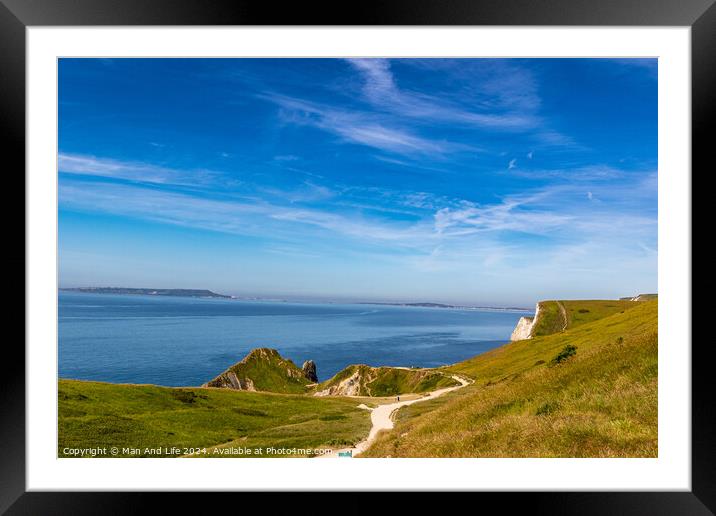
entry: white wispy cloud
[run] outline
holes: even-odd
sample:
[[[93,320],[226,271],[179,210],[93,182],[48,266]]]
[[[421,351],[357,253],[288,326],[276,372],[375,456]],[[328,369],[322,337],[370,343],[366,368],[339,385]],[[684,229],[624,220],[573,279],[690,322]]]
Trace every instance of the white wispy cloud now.
[[[373,156],[374,159],[387,163],[404,167],[418,173],[424,173],[424,171],[428,171],[446,173],[452,172],[452,170],[443,164],[439,164],[440,166],[435,166],[419,160],[402,160],[387,156],[378,154]],[[479,149],[474,149],[475,151],[479,151]]]
[[[436,231],[447,238],[470,235],[508,231],[540,236],[551,236],[559,240],[600,242],[611,241],[633,241],[653,236],[657,223],[656,214],[643,207],[652,205],[655,194],[643,193],[644,199],[634,197],[633,192],[641,188],[639,182],[627,181],[618,188],[611,184],[593,185],[590,191],[593,199],[599,198],[599,203],[584,203],[584,190],[578,185],[555,185],[521,194],[503,197],[498,203],[483,205],[466,203],[462,206],[442,208],[434,213],[434,226]]]
[[[360,72],[364,79],[363,93],[366,99],[374,105],[393,113],[430,122],[448,122],[482,126],[488,128],[518,129],[523,130],[537,126],[539,121],[532,111],[524,110],[525,104],[520,105],[521,110],[511,109],[503,101],[499,106],[484,104],[487,109],[480,111],[471,110],[436,96],[400,89],[390,69],[390,61],[386,59],[369,58],[367,59],[348,59],[354,68]],[[491,92],[496,95],[502,92],[504,88],[496,88]]]
[[[327,127],[346,139],[351,141],[384,150],[406,154],[443,154],[450,149],[457,149],[457,145],[425,139],[403,130],[386,127],[378,123],[344,124],[335,119]]]
[[[420,136],[409,130],[392,125],[390,119],[373,114],[359,111],[350,111],[283,95],[263,93],[258,97],[276,104],[284,110],[284,120],[288,122],[316,127],[338,136],[345,141],[371,147],[384,151],[407,155],[443,155],[450,152],[472,150],[472,147],[464,144],[432,139]]]
[[[467,125],[485,129],[511,131],[526,133],[539,147],[555,147],[573,150],[584,148],[571,137],[555,129],[539,112],[542,103],[539,91],[539,84],[533,73],[513,60],[491,59],[399,59],[401,64],[430,71],[444,77],[449,76],[454,84],[460,84],[459,88],[432,95],[401,89],[391,71],[390,60],[380,59],[349,60],[363,75],[365,83],[363,89],[364,96],[375,106],[402,116],[410,117],[417,121],[423,120],[429,124],[441,122]]]
[[[508,168],[509,170],[514,169],[516,166],[517,159],[512,159],[509,161]]]
[[[280,205],[258,200],[251,202],[207,198],[180,192],[170,192],[137,185],[109,183],[91,183],[66,180],[59,184],[59,205],[69,209],[84,211],[116,214],[175,225],[233,234],[292,238],[299,232],[312,228],[322,230],[367,242],[390,242],[408,247],[426,245],[435,235],[429,222],[417,224],[364,219],[356,215],[346,216],[329,211]]]
[[[441,245],[441,257],[448,258],[455,249],[474,249],[478,242],[484,243],[484,236],[475,241],[469,238],[479,234],[516,231],[537,235],[545,235],[577,224],[583,232],[602,232],[611,222],[594,226],[595,221],[588,219],[581,220],[573,213],[558,213],[548,209],[549,203],[540,204],[541,200],[558,195],[554,190],[537,192],[530,195],[508,197],[492,205],[478,206],[466,201],[447,200],[422,192],[403,193],[403,203],[420,208],[426,215],[413,221],[387,221],[383,219],[362,217],[358,213],[340,214],[330,207],[323,209],[298,208],[263,201],[245,202],[206,198],[185,193],[169,192],[139,185],[95,182],[90,185],[80,180],[66,180],[60,183],[59,197],[61,206],[74,210],[109,213],[176,225],[234,234],[288,239],[337,235],[367,244],[388,245],[427,252]],[[438,207],[449,202],[451,207]]]
[[[168,185],[187,186],[204,185],[215,182],[222,176],[216,172],[205,170],[183,170],[159,166],[147,163],[132,161],[126,161],[88,155],[64,153],[60,152],[58,156],[58,170],[63,173],[87,175],[146,183],[151,183]]]
[[[552,149],[557,148],[561,148],[572,151],[575,150],[587,150],[583,145],[576,142],[572,137],[561,132],[547,127],[544,127],[539,130],[534,132],[531,136],[533,141],[542,148],[546,147]]]
[[[311,126],[336,135],[345,142],[368,146],[385,152],[415,158],[428,156],[443,157],[451,153],[464,151],[483,152],[482,148],[472,143],[450,141],[421,134],[427,128],[433,129],[437,126],[507,131],[525,133],[539,146],[571,148],[577,146],[571,138],[550,127],[538,112],[541,104],[535,80],[530,72],[516,65],[499,60],[463,60],[446,70],[466,83],[458,95],[428,94],[401,88],[391,69],[391,60],[370,58],[347,60],[362,79],[361,96],[364,103],[320,103],[271,91],[263,91],[255,96],[280,106],[283,122]],[[470,68],[470,74],[462,76],[461,68]],[[416,65],[410,60],[400,60],[409,63]]]
[[[325,244],[324,251],[354,248],[364,252],[367,248],[421,270],[440,271],[470,263],[488,266],[519,264],[527,257],[547,253],[549,249],[565,248],[567,253],[559,258],[565,263],[579,264],[586,244],[616,251],[639,241],[644,246],[655,246],[656,214],[644,207],[653,206],[656,196],[656,173],[646,177],[641,174],[634,178],[624,177],[617,186],[613,182],[565,183],[501,197],[490,203],[476,203],[466,199],[448,198],[430,192],[335,185],[331,188],[307,181],[294,190],[253,189],[260,194],[250,199],[232,196],[230,192],[211,192],[199,189],[179,192],[137,182],[87,181],[78,176],[62,178],[59,185],[60,206],[70,210],[118,215],[168,224],[239,235],[247,235],[300,246],[310,242],[313,249]],[[68,166],[81,175],[86,170],[113,179],[127,174],[127,164],[77,159]],[[529,239],[523,242],[516,234],[528,235],[548,242],[542,250]],[[396,219],[383,216],[385,212],[406,214]],[[585,191],[594,199],[600,202],[585,202]],[[306,207],[311,203],[320,203],[319,207]],[[140,170],[149,165],[135,165]]]
[[[611,181],[616,179],[623,178],[628,174],[624,171],[607,165],[594,165],[580,166],[569,168],[567,167],[555,169],[542,169],[516,168],[513,163],[517,160],[512,160],[508,168],[511,175],[532,179],[544,180],[547,179],[555,179],[584,182],[603,181]]]
[[[310,181],[304,181],[299,187],[292,189],[285,189],[270,187],[256,187],[261,192],[266,193],[278,198],[284,199],[289,202],[293,203],[300,202],[308,202],[323,201],[335,197],[338,193],[325,186],[316,184]]]
[[[507,198],[498,204],[483,206],[468,206],[460,209],[444,208],[435,212],[434,223],[436,231],[446,236],[461,236],[484,232],[513,231],[541,235],[552,232],[569,224],[574,218],[567,213],[561,213],[545,209],[538,209],[530,206],[540,195],[536,194],[531,196],[516,196]]]
[[[365,75],[365,82],[363,90],[367,98],[376,103],[384,103],[387,95],[391,101],[400,95],[393,76],[390,70],[390,64],[388,60],[384,59],[372,59],[348,59],[348,62]]]

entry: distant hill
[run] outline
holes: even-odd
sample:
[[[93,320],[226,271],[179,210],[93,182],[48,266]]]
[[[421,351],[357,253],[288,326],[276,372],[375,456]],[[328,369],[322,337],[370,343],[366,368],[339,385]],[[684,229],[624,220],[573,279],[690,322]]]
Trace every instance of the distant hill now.
[[[141,288],[107,287],[79,287],[77,288],[61,288],[62,291],[78,292],[100,294],[120,294],[143,295],[182,297],[222,298],[231,298],[231,296],[224,295],[213,292],[209,290],[201,289],[163,289]]]
[[[409,303],[387,302],[361,302],[360,304],[395,306],[423,307],[440,308],[457,308],[459,306],[440,303],[428,302],[415,302]]]
[[[398,302],[360,302],[359,304],[391,306],[416,307],[435,308],[463,309],[472,310],[483,310],[506,311],[528,311],[528,308],[514,307],[502,307],[480,306],[455,305],[431,302],[406,302],[402,303]]]
[[[306,386],[312,383],[309,372],[299,368],[289,359],[283,358],[277,350],[268,348],[258,348],[251,351],[244,359],[228,368],[228,369],[212,380],[202,386],[207,387],[216,387],[236,390],[257,391],[291,394],[301,394],[306,392]]]

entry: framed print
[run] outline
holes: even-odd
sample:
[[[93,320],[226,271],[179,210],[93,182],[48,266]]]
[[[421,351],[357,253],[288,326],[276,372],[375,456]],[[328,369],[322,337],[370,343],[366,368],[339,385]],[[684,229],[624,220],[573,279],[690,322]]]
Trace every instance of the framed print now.
[[[412,491],[530,492],[504,502],[572,513],[710,514],[714,507],[713,398],[706,348],[692,337],[692,170],[705,167],[713,108],[716,8],[709,2],[666,3],[658,9],[635,2],[603,4],[512,1],[496,6],[481,2],[363,4],[350,16],[316,8],[278,10],[249,3],[27,3],[4,0],[2,15],[2,99],[8,152],[25,174],[25,349],[15,346],[4,381],[3,465],[3,509],[11,513],[93,513],[109,501],[118,513],[128,512],[146,491]]]

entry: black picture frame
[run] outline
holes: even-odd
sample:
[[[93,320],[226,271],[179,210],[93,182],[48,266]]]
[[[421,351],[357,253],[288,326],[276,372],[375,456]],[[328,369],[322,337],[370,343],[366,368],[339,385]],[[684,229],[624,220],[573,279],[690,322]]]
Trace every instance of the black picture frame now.
[[[713,0],[661,0],[653,3],[642,0],[458,0],[390,0],[349,3],[280,3],[233,0],[0,0],[0,124],[5,152],[5,170],[15,177],[14,192],[24,191],[25,144],[25,29],[32,26],[145,25],[454,25],[691,26],[692,60],[692,171],[711,172],[711,143],[708,128],[713,129],[716,110],[716,5]],[[497,502],[503,511],[520,507],[534,514],[603,514],[688,515],[713,514],[716,509],[716,454],[714,446],[715,427],[712,412],[716,404],[712,365],[708,358],[710,341],[695,341],[692,350],[692,488],[691,492],[483,493],[469,504]],[[0,511],[9,514],[130,514],[161,495],[165,513],[170,506],[183,507],[182,513],[191,507],[187,494],[111,493],[54,493],[25,492],[25,393],[26,385],[24,352],[17,339],[5,341],[4,360],[14,366],[2,368],[0,398],[2,421],[0,428]],[[26,258],[23,245],[14,249],[9,266],[19,271]],[[14,292],[25,292],[19,274],[8,274],[7,285]],[[233,503],[236,497],[211,494],[213,504]],[[6,221],[15,221],[18,208],[5,203]],[[24,228],[14,223],[18,241],[25,239]],[[247,501],[248,494],[241,494],[244,504],[262,503],[259,499]],[[414,495],[413,501],[421,504],[422,496]]]

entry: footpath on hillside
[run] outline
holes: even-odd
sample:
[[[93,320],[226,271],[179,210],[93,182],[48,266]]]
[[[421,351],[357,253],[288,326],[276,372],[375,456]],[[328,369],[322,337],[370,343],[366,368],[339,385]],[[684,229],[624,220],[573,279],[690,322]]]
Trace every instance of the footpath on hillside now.
[[[379,432],[383,430],[390,430],[394,426],[392,417],[393,413],[401,407],[437,398],[447,393],[464,387],[470,383],[462,377],[455,375],[450,376],[461,384],[460,385],[441,389],[431,392],[420,398],[381,405],[371,410],[371,417],[372,427],[366,439],[358,443],[353,447],[344,448],[335,450],[332,453],[318,456],[319,458],[334,457],[355,457],[366,450],[376,438]]]

